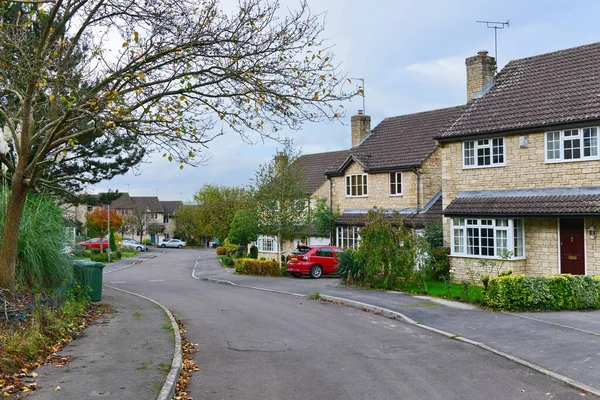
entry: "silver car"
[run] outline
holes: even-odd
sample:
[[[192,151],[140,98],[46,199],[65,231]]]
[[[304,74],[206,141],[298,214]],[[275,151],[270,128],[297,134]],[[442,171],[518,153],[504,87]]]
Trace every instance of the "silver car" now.
[[[124,248],[134,249],[138,251],[139,252],[143,251],[147,251],[147,246],[133,239],[128,239],[124,238],[121,247]]]
[[[186,242],[182,241],[178,239],[171,239],[167,241],[163,241],[160,245],[160,247],[165,248],[165,247],[178,248],[184,248],[182,247],[186,246]]]

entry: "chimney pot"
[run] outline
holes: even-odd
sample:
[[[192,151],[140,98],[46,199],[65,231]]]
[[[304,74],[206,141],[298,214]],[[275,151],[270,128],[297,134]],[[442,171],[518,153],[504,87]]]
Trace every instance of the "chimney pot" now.
[[[357,114],[359,115],[363,115],[363,110],[361,110],[359,109]]]
[[[481,56],[486,56],[488,55],[488,51],[486,50],[481,50],[480,52],[479,50],[477,54]]]

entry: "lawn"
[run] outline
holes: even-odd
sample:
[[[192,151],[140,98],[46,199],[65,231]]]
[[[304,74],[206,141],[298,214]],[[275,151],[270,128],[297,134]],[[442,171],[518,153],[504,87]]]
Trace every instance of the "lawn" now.
[[[439,297],[453,300],[457,300],[472,303],[481,304],[483,300],[483,287],[474,285],[449,283],[433,281],[428,281],[427,286],[426,294],[423,287],[418,286],[415,282],[408,282],[401,285],[397,288],[400,291],[418,294],[425,294],[434,297]]]

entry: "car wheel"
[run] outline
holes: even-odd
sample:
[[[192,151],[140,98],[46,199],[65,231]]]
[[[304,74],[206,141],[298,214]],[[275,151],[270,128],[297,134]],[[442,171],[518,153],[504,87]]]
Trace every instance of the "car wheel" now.
[[[179,249],[183,249],[181,248],[184,246],[180,245],[178,247]]]
[[[83,245],[80,247],[84,250],[87,250],[87,246]]]
[[[136,249],[139,253],[140,252],[143,250],[141,246],[137,246],[139,247],[136,247]]]
[[[319,265],[313,265],[310,270],[310,277],[316,279],[321,277],[323,272],[322,267]]]
[[[161,244],[160,246],[161,248],[165,248],[166,247],[165,244]]]

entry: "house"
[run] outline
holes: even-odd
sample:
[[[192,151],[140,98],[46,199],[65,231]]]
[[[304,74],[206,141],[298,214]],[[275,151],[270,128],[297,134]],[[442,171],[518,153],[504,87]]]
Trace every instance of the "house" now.
[[[336,222],[333,245],[344,247],[357,247],[360,241],[359,229],[364,225],[368,210],[376,208],[385,210],[391,217],[393,212],[398,212],[407,226],[416,229],[423,228],[426,224],[441,220],[441,190],[442,182],[440,154],[434,138],[462,111],[463,106],[447,108],[387,118],[371,130],[370,126],[371,118],[361,112],[351,117],[351,149],[341,151],[304,155],[295,160],[295,165],[303,170],[306,179],[303,183],[306,191],[311,197],[311,208],[318,198],[325,198],[331,210],[340,212],[341,216]],[[268,253],[277,254],[276,238],[260,235],[257,244],[260,256],[269,257]],[[329,238],[315,236],[308,238],[299,238],[283,244],[282,251],[288,254],[298,243],[317,244],[330,244]]]
[[[165,227],[164,232],[164,240],[168,240],[174,238],[175,230],[175,215],[178,209],[183,205],[183,201],[160,201],[163,211],[163,223]]]
[[[577,274],[600,274],[600,239],[596,236],[600,223],[600,141],[598,137],[600,126],[600,42],[583,46],[511,61],[495,77],[489,66],[494,60],[483,52],[467,60],[467,69],[478,70],[480,91],[470,90],[469,95],[475,94],[458,116],[438,137],[441,154],[445,243],[451,248],[451,264],[456,269],[456,280],[467,279],[474,274],[481,275],[489,274],[486,261],[505,257],[502,268],[519,274],[540,275],[564,273]]]
[[[353,147],[349,150],[346,159],[334,169],[330,169],[325,173],[331,186],[331,195],[329,199],[332,208],[341,210],[342,216],[336,221],[335,244],[341,247],[357,247],[360,241],[359,229],[364,224],[368,211],[377,208],[389,213],[396,212],[402,217],[404,224],[417,230],[427,224],[441,219],[441,167],[440,154],[434,138],[462,111],[463,106],[453,107],[387,118],[371,130],[369,117],[360,113],[351,118],[352,140]]]

